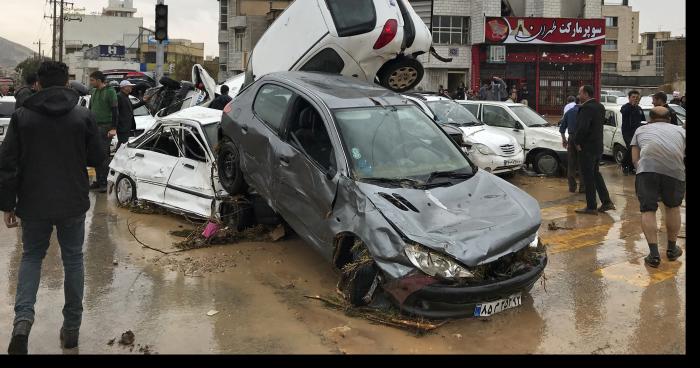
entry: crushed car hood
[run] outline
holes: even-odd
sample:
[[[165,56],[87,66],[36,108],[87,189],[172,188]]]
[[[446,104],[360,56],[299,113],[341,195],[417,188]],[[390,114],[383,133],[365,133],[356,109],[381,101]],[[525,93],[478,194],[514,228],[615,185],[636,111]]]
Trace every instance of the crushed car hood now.
[[[539,203],[526,193],[500,178],[479,169],[474,177],[452,186],[435,188],[428,190],[384,187],[362,182],[357,183],[358,187],[392,225],[407,239],[453,257],[458,261],[469,267],[491,262],[503,256],[521,249],[532,241],[541,223]],[[402,203],[409,202],[415,209],[402,210],[386,198],[387,194],[394,197],[403,197]]]
[[[500,146],[505,145],[515,145],[516,143],[515,139],[510,136],[492,128],[483,125],[481,126],[472,126],[460,127],[464,134],[464,141],[473,144],[477,143],[484,144],[496,152],[500,152]]]

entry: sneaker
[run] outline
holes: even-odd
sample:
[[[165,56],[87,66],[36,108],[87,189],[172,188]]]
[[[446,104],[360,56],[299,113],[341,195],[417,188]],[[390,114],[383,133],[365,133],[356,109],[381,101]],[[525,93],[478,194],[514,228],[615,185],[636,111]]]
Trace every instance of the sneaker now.
[[[676,246],[676,247],[667,250],[666,254],[669,261],[674,261],[678,259],[683,253],[682,249],[680,247]]]
[[[595,209],[584,208],[580,209],[576,209],[575,212],[575,213],[593,215],[598,215],[598,211]]]
[[[13,355],[24,355],[28,354],[28,338],[30,330],[31,330],[32,322],[24,320],[16,323],[13,330],[11,340],[8,349],[8,354]]]
[[[78,347],[79,334],[79,330],[66,330],[62,327],[60,330],[60,339],[62,343],[62,347],[65,349],[72,349]]]
[[[661,260],[660,257],[656,256],[653,256],[650,254],[644,258],[645,264],[649,265],[651,267],[658,268],[660,264]]]
[[[605,212],[611,210],[615,210],[616,208],[612,202],[607,202],[609,203],[602,204],[598,209],[599,212]]]

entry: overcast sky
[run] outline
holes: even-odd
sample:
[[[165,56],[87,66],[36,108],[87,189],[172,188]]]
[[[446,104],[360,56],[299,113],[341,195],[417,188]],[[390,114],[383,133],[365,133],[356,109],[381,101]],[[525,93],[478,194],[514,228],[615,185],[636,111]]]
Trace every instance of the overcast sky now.
[[[218,0],[165,0],[169,7],[170,18],[169,23],[169,37],[174,38],[183,38],[205,43],[205,56],[215,56],[218,52]],[[0,0],[0,9],[2,13],[2,21],[0,21],[0,36],[28,47],[36,51],[38,47],[34,43],[41,39],[46,46],[51,43],[51,28],[49,19],[43,19],[43,15],[50,15],[51,9],[46,0]],[[685,0],[629,0],[634,10],[640,11],[640,32],[670,30],[673,36],[685,35]],[[133,0],[138,11],[136,15],[144,18],[144,27],[153,28],[155,0]],[[71,0],[78,7],[84,7],[89,12],[99,11],[107,4],[107,0]],[[50,48],[45,48],[47,55]]]

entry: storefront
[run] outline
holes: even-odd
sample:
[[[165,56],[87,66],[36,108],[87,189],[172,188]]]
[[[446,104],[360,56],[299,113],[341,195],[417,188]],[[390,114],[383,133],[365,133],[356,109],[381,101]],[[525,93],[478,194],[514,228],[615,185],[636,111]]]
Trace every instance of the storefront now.
[[[490,80],[494,75],[504,79],[508,85],[509,93],[514,86],[521,91],[526,87],[529,94],[526,98],[529,106],[535,109],[541,114],[560,115],[568,95],[577,95],[580,85],[592,84],[599,99],[601,71],[601,48],[605,38],[605,19],[530,18],[508,17],[487,17],[485,23],[485,43],[472,45],[472,89],[478,92],[482,80]]]

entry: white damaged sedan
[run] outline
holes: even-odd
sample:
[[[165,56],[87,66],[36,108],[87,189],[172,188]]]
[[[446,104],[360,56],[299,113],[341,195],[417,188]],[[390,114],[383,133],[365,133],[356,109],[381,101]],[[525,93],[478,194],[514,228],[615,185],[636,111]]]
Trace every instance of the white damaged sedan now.
[[[164,207],[176,213],[190,214],[203,218],[220,217],[222,210],[222,204],[228,196],[219,183],[213,150],[217,143],[217,132],[222,115],[222,111],[201,107],[192,107],[159,119],[139,137],[120,147],[111,162],[108,180],[110,194],[114,191],[118,204],[125,206],[137,201],[147,201]]]

